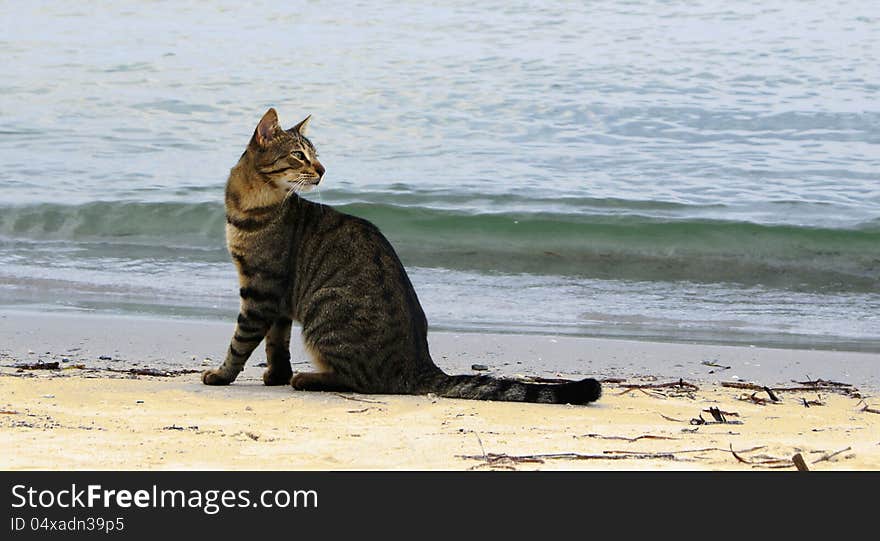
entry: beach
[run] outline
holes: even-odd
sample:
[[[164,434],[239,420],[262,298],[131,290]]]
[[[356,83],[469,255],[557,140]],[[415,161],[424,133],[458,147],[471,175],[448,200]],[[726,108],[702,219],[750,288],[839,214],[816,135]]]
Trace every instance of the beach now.
[[[229,388],[201,385],[199,371],[218,364],[231,333],[231,323],[64,313],[0,312],[0,446],[7,451],[0,458],[0,470],[336,470],[587,469],[610,470],[795,470],[794,456],[799,454],[808,470],[880,470],[880,377],[877,372],[879,354],[514,334],[430,333],[429,338],[434,362],[449,373],[477,373],[535,379],[595,377],[603,381],[604,397],[589,406],[551,405],[454,400],[430,396],[401,396],[298,392],[286,387],[266,387],[259,381],[265,359],[259,348],[238,380]],[[292,347],[294,370],[310,370],[296,335]]]

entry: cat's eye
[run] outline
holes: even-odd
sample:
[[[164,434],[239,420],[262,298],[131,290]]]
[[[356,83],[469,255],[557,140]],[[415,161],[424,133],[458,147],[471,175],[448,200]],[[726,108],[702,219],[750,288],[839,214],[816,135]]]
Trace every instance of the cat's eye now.
[[[305,161],[305,156],[303,152],[299,151],[295,151],[291,153],[292,156],[298,160],[303,161]]]

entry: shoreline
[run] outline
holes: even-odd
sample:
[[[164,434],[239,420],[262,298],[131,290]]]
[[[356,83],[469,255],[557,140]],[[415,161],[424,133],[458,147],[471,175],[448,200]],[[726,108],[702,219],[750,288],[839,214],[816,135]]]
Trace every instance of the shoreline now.
[[[560,335],[429,332],[429,345],[434,362],[448,373],[474,373],[471,365],[478,364],[488,367],[482,373],[500,376],[528,375],[549,378],[617,378],[650,377],[707,382],[732,381],[752,381],[770,385],[817,379],[845,382],[863,389],[880,391],[880,353],[826,350],[791,349],[674,342],[658,342]],[[84,365],[88,368],[153,368],[161,370],[203,369],[220,365],[234,327],[232,322],[52,312],[47,313],[0,311],[0,366],[21,363],[58,362],[60,366]],[[291,343],[291,360],[294,369],[307,370],[310,364],[295,327]],[[264,349],[259,346],[246,366],[245,374],[259,374],[265,361]]]

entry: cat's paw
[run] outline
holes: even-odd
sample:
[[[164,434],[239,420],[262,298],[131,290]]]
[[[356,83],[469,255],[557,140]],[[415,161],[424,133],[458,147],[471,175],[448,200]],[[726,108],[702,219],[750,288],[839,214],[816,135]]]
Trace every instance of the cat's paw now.
[[[289,383],[295,390],[308,391],[319,391],[324,390],[323,374],[312,372],[297,372],[289,379]]]
[[[265,385],[270,386],[286,385],[289,384],[293,373],[289,371],[273,371],[271,368],[264,371],[263,376],[263,381]]]
[[[304,378],[302,371],[292,375],[288,380],[290,385],[296,390],[305,390],[305,384],[307,378]]]
[[[215,370],[208,370],[202,373],[202,380],[203,384],[210,385],[229,385],[233,380],[218,370],[214,369]]]

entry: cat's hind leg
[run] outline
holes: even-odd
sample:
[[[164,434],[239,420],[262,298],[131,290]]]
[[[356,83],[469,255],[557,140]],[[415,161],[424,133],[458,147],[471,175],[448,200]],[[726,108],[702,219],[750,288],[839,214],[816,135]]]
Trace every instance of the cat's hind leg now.
[[[289,382],[294,389],[306,391],[332,391],[341,392],[354,390],[351,386],[344,382],[336,372],[324,360],[318,348],[306,341],[304,344],[306,351],[318,371],[314,372],[301,372],[293,375]]]
[[[266,336],[266,355],[268,368],[263,372],[263,380],[265,385],[271,386],[288,384],[293,373],[290,362],[290,343],[292,320],[282,317],[273,323]]]
[[[332,391],[339,392],[352,391],[353,389],[341,381],[339,377],[333,372],[302,372],[294,375],[290,380],[291,386],[295,389],[305,391]]]

